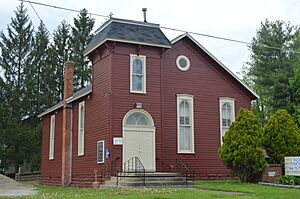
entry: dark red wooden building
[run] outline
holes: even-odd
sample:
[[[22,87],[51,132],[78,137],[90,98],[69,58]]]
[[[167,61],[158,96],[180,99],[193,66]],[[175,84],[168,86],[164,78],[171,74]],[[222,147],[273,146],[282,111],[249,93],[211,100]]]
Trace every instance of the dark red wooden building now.
[[[170,42],[156,24],[119,19],[110,19],[99,28],[85,52],[92,63],[92,84],[73,94],[73,84],[72,80],[73,70],[72,63],[67,62],[65,73],[65,100],[40,114],[43,126],[42,135],[42,156],[41,167],[42,183],[57,185],[74,185],[96,170],[103,175],[114,175],[118,169],[124,169],[126,162],[133,157],[137,156],[147,171],[152,172],[174,172],[176,165],[176,160],[180,159],[189,169],[194,171],[197,178],[224,178],[229,176],[229,172],[226,168],[218,159],[218,150],[222,143],[222,137],[234,119],[236,114],[241,107],[250,109],[251,100],[257,99],[257,95],[244,84],[225,66],[211,54],[189,34],[182,34]]]

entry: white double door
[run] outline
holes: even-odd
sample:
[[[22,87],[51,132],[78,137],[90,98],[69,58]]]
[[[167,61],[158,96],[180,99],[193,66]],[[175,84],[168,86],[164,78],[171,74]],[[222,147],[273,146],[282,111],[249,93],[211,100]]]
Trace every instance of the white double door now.
[[[138,157],[147,172],[155,172],[155,128],[153,127],[141,128],[135,127],[133,128],[129,128],[123,129],[123,166],[126,161],[130,160],[134,156]],[[135,167],[135,162],[134,165],[130,165]]]

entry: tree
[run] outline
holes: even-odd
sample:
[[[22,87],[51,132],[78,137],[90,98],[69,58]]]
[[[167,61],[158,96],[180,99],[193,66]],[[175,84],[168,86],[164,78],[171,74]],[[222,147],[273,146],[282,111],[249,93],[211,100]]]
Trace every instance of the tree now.
[[[27,71],[25,82],[25,100],[28,107],[28,114],[33,126],[35,126],[39,123],[38,120],[37,115],[42,112],[49,103],[50,99],[48,98],[47,93],[42,92],[44,87],[46,86],[48,77],[46,76],[42,78],[43,74],[42,73],[45,69],[49,67],[48,60],[49,41],[47,29],[45,27],[42,21],[41,21],[37,31],[34,37],[33,43],[33,47],[30,54],[31,58],[31,62]]]
[[[257,120],[255,116],[252,112],[245,109],[240,109],[235,122],[230,126],[223,139],[223,144],[219,150],[219,158],[226,166],[232,170],[234,174],[238,175],[242,182],[254,182],[258,180],[262,172],[267,165],[266,161],[263,156],[261,138],[261,130],[258,124]]]
[[[91,40],[93,36],[91,32],[94,26],[94,19],[88,16],[88,11],[85,9],[81,9],[80,14],[79,13],[78,18],[74,18],[74,27],[72,27],[72,33],[70,41],[71,51],[71,60],[74,61],[75,65],[74,76],[75,76],[74,81],[76,89],[77,88],[82,88],[88,83],[90,83],[91,79],[91,66],[88,66],[89,62],[88,58],[83,55],[84,50]]]
[[[41,140],[36,136],[41,134],[33,131],[39,127],[31,127],[37,124],[37,118],[32,116],[38,114],[30,107],[34,104],[27,100],[32,98],[35,103],[36,87],[36,67],[32,64],[35,63],[32,55],[32,51],[34,42],[33,35],[33,27],[22,2],[15,12],[15,16],[7,27],[7,35],[1,32],[0,37],[1,41],[0,42],[1,52],[0,61],[1,71],[3,71],[3,78],[0,78],[0,90],[1,94],[0,99],[0,117],[1,121],[0,126],[0,150],[1,168],[6,168],[13,165],[17,168],[25,160],[31,160],[34,154],[39,154],[40,149],[35,148]],[[44,49],[36,49],[37,51]],[[31,122],[35,120],[35,124]]]
[[[284,156],[292,156],[300,154],[300,133],[299,129],[295,123],[294,123],[293,119],[289,113],[285,110],[278,110],[273,116],[272,115],[263,129],[263,145],[268,155],[270,156],[269,163],[284,164]]]
[[[47,88],[45,88],[45,92],[47,92],[50,99],[51,99],[51,96],[54,96],[56,102],[63,100],[64,82],[64,64],[69,60],[70,56],[70,40],[69,42],[70,36],[70,26],[64,19],[54,32],[53,37],[53,42],[50,48],[48,53],[49,63],[49,67],[44,69],[42,74],[46,75],[47,83]],[[49,75],[51,76],[49,79]]]
[[[289,24],[282,21],[270,21],[266,20],[261,23],[261,27],[258,29],[256,37],[252,41],[251,47],[252,52],[251,57],[251,61],[247,64],[249,65],[248,78],[254,82],[253,88],[260,97],[254,104],[254,110],[264,124],[269,116],[278,109],[283,108],[288,110],[290,114],[294,113],[292,91],[289,85],[290,78],[294,76],[294,68],[292,62],[292,54],[290,49],[293,49],[293,38],[297,28]]]
[[[294,111],[293,116],[295,122],[297,123],[298,127],[300,127],[300,52],[300,30],[297,30],[293,38],[293,49],[295,49],[295,51],[292,51],[292,62],[294,70],[294,76],[290,79],[289,84],[291,88],[292,92],[293,106]]]
[[[25,93],[25,86],[24,82],[26,77],[26,73],[29,68],[31,47],[32,47],[33,29],[32,24],[30,20],[28,15],[26,13],[27,11],[22,2],[15,12],[15,16],[7,27],[7,37],[2,31],[0,35],[1,41],[1,51],[0,64],[4,73],[4,81],[9,92],[7,92],[8,96],[8,102],[14,114],[19,116],[19,119],[26,117],[28,112],[25,107],[24,97]]]

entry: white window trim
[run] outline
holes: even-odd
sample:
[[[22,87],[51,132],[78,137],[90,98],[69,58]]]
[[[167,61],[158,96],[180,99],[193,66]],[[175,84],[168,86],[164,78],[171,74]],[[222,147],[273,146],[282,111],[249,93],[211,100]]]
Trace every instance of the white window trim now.
[[[182,71],[187,71],[190,67],[190,61],[187,56],[183,55],[179,55],[176,60],[176,64],[178,69]],[[179,63],[179,62],[181,58],[185,59],[187,63],[187,66],[185,67],[181,67]]]
[[[84,136],[85,120],[85,111],[86,113],[85,106],[85,101],[83,101],[79,103],[78,110],[78,156],[83,156],[84,154]],[[81,135],[81,130],[80,125],[81,109],[82,105],[84,108],[83,121],[82,136]],[[82,142],[80,142],[80,139],[82,139]],[[80,145],[81,143],[81,147]]]
[[[232,106],[232,122],[236,121],[235,120],[235,99],[233,98],[226,97],[222,97],[220,98],[219,99],[219,106],[220,122],[220,142],[221,146],[223,144],[222,137],[222,131],[223,127],[222,120],[222,105],[225,103],[230,103]]]
[[[130,93],[135,93],[146,94],[146,56],[142,55],[140,55],[130,54]],[[143,87],[142,91],[134,91],[132,87],[132,73],[133,61],[135,57],[138,57],[143,59]]]
[[[50,119],[50,130],[49,145],[49,160],[53,160],[54,158],[54,148],[55,144],[54,146],[55,142],[54,144],[55,138],[55,115],[52,115]]]
[[[194,141],[194,105],[193,100],[194,96],[193,95],[185,94],[177,94],[177,153],[192,154],[196,153],[195,152]],[[179,109],[180,102],[183,100],[187,100],[189,103],[191,108],[190,112],[191,112],[190,118],[191,116],[191,150],[189,151],[184,150],[180,150],[180,142],[179,138],[180,128],[180,107]]]
[[[103,140],[99,141],[98,140],[97,145],[97,164],[103,164],[105,161],[105,151],[104,153],[105,149],[105,141]],[[101,143],[103,143],[103,148],[102,153],[103,161],[99,162],[101,161],[98,161],[99,160],[99,156],[100,154],[98,152],[99,143],[103,142]]]

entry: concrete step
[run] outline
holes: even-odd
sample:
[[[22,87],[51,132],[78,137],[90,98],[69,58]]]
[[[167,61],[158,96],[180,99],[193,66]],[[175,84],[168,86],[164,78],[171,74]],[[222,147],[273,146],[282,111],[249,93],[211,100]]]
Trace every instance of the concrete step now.
[[[145,177],[146,182],[147,181],[185,181],[185,177],[177,177],[179,176],[173,177],[156,177],[152,176],[154,177]],[[143,181],[144,178],[142,177],[135,176],[133,177],[127,177],[129,176],[125,177],[124,176],[122,177],[118,177],[118,180],[121,181]],[[111,177],[111,181],[117,182],[115,181],[117,181],[117,177]]]
[[[184,183],[180,182],[176,183],[170,183],[148,182],[145,183],[145,187],[176,187],[180,188],[189,187],[195,187],[194,182],[192,181],[188,181],[187,185],[184,181]],[[144,187],[144,184],[142,183],[119,183],[119,184],[117,187],[116,184],[109,184],[105,183],[100,186],[102,188],[107,188],[124,187]]]
[[[148,187],[163,187],[186,186],[186,178],[179,175],[180,174],[174,173],[145,173],[145,185]],[[105,182],[102,186],[107,187],[113,187],[117,186],[117,179],[118,181],[118,186],[131,187],[139,187],[144,186],[144,179],[139,174],[131,173],[119,173],[119,175],[118,180],[116,176],[113,177],[112,176],[110,180],[106,181]],[[190,186],[194,185],[193,181],[188,181],[188,186]]]
[[[146,172],[145,175],[147,177],[177,177],[181,175],[177,173],[158,172]],[[122,172],[117,175],[122,176],[138,176],[142,174],[143,173],[138,174],[134,173],[126,173]]]

